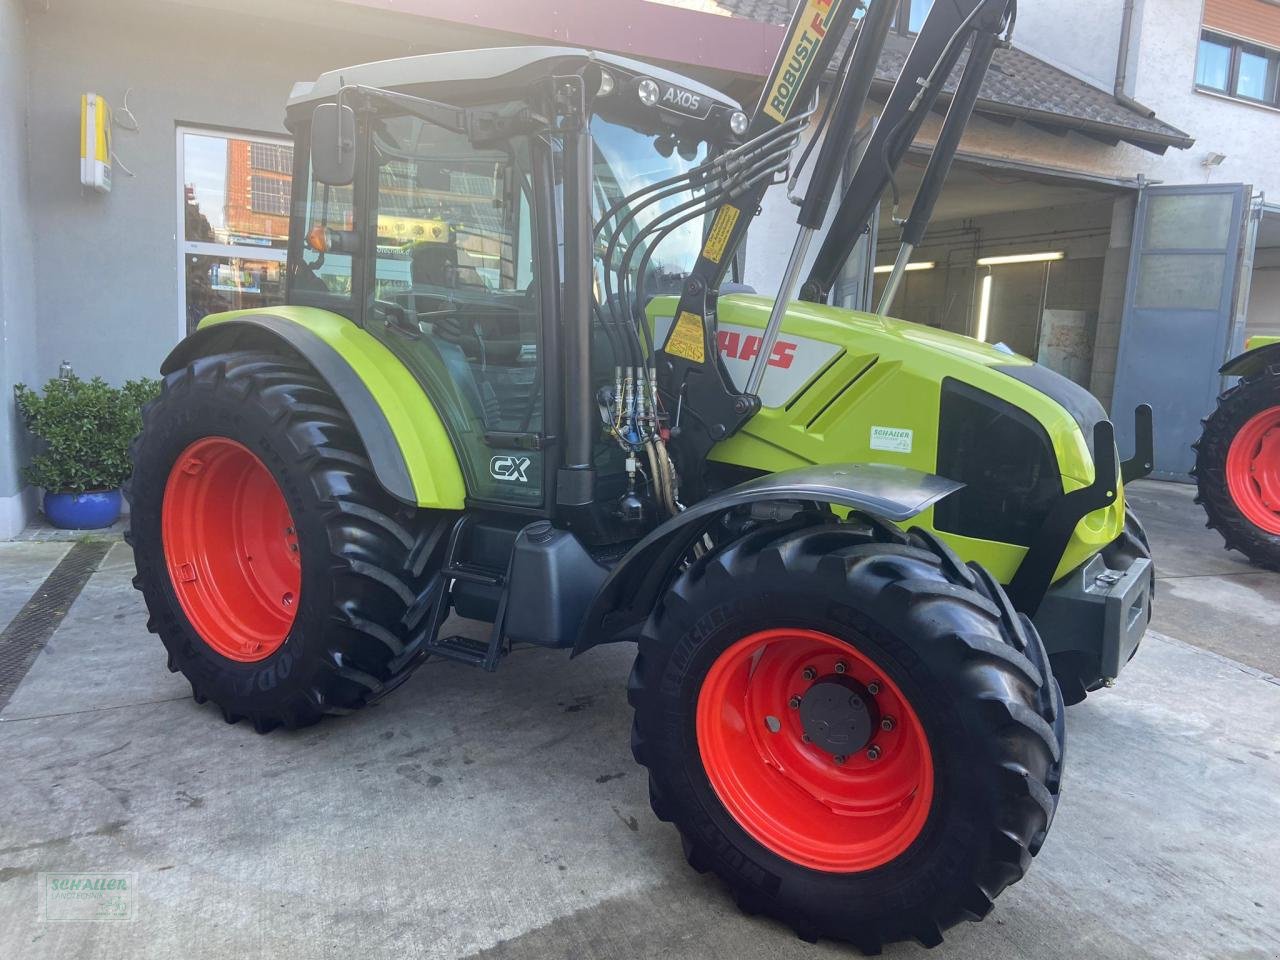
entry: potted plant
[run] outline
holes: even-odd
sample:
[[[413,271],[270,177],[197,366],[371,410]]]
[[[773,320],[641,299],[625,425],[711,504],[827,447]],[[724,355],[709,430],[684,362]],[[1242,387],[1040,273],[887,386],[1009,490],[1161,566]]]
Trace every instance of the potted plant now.
[[[120,486],[130,474],[129,444],[141,428],[141,406],[158,393],[159,382],[146,379],[126,382],[121,388],[113,387],[100,378],[82,380],[65,367],[62,376],[49,380],[41,395],[18,383],[15,388],[17,406],[30,432],[38,439],[38,451],[23,471],[24,480],[44,490],[43,509],[51,524],[66,529],[94,529],[109,526],[120,516],[121,502]]]

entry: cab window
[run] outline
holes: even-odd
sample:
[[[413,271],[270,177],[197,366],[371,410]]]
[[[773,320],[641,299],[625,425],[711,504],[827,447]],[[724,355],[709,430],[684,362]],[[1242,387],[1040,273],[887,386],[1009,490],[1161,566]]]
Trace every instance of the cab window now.
[[[542,503],[541,452],[529,449],[532,437],[542,432],[543,390],[539,350],[541,327],[527,143],[523,140],[496,148],[477,149],[464,137],[411,116],[375,120],[372,135],[376,252],[366,311],[369,330],[386,341],[426,384],[456,444],[472,497],[531,506]]]

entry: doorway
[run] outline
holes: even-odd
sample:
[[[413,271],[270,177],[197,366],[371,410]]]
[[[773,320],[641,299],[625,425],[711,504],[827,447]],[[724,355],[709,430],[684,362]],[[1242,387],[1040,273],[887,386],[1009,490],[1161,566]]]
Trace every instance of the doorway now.
[[[1246,216],[1252,189],[1242,184],[1147,186],[1139,197],[1117,361],[1117,376],[1112,410],[1121,451],[1133,449],[1133,410],[1144,401],[1153,407],[1155,430],[1155,477],[1189,483],[1201,419],[1213,409],[1223,381],[1217,370],[1230,352],[1243,264],[1252,262],[1252,218]]]

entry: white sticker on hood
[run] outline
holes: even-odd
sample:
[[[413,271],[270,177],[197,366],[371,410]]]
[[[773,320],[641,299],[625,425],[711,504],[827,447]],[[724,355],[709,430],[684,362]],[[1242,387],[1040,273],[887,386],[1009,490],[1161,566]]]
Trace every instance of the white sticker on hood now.
[[[876,426],[872,426],[870,436],[870,449],[899,453],[911,453],[913,446],[913,433],[911,429]]]

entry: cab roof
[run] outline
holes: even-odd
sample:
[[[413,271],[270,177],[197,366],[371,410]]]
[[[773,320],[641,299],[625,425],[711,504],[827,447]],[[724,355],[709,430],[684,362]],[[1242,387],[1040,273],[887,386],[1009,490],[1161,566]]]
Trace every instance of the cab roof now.
[[[740,105],[722,92],[690,78],[648,63],[612,54],[576,47],[531,45],[461,50],[378,61],[325,72],[316,81],[295,83],[288,102],[289,107],[336,97],[342,86],[356,84],[381,88],[397,88],[423,84],[464,82],[479,84],[490,82],[499,87],[501,78],[546,62],[548,74],[553,61],[593,62],[606,69],[612,67],[627,74],[651,77],[707,97],[734,110],[741,109]]]

